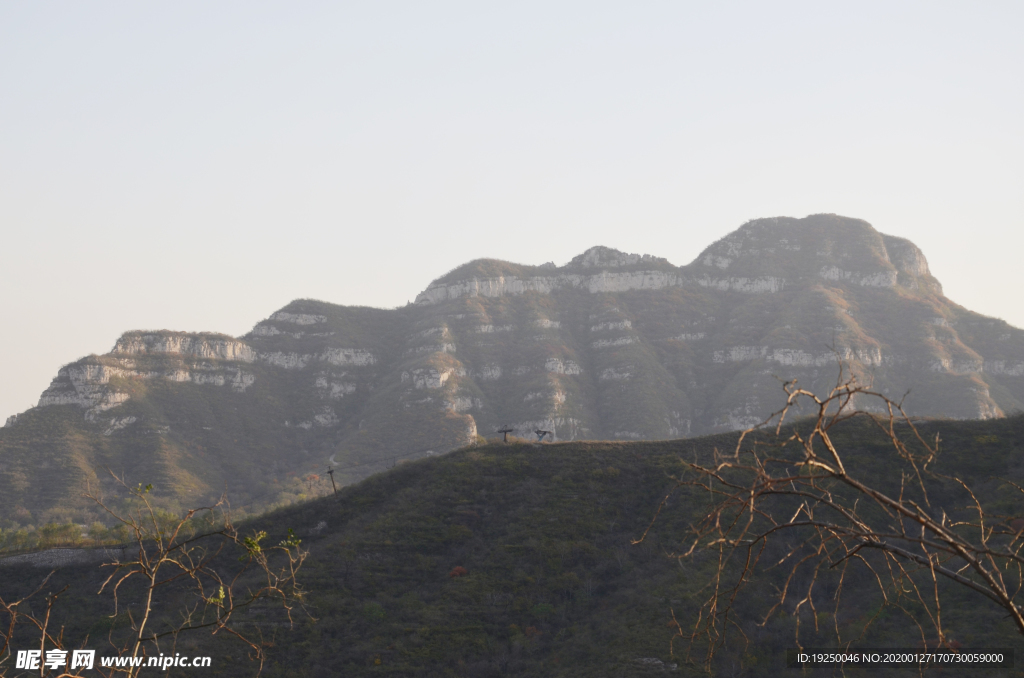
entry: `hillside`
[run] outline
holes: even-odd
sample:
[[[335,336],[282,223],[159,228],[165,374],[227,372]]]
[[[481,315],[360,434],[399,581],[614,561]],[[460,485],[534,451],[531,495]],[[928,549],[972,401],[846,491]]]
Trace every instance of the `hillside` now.
[[[107,354],[89,356],[62,368],[35,407],[11,419],[0,431],[0,518],[23,525],[66,520],[88,523],[98,516],[80,495],[86,486],[103,486],[105,469],[161,487],[160,501],[171,508],[227,491],[251,510],[324,493],[331,486],[323,472],[330,464],[343,485],[404,460],[448,452],[508,425],[522,438],[547,429],[554,440],[661,440],[734,430],[759,422],[779,404],[778,376],[818,390],[835,381],[837,354],[875,388],[898,398],[909,389],[908,411],[916,415],[965,419],[998,417],[1024,408],[1024,331],[969,311],[946,299],[919,249],[906,240],[880,234],[864,221],[831,215],[754,220],[706,249],[692,264],[678,267],[661,258],[593,247],[560,268],[478,259],[432,282],[409,307],[387,310],[296,300],[259,323],[244,337],[159,331],[127,332]]]
[[[541,676],[618,677],[660,675],[677,663],[672,675],[707,675],[685,662],[685,643],[669,654],[671,612],[689,629],[716,562],[713,553],[678,562],[670,556],[704,504],[704,497],[681,492],[661,514],[649,539],[637,547],[630,543],[646,529],[679,466],[679,456],[702,458],[735,440],[729,433],[685,441],[621,443],[497,444],[464,449],[440,458],[410,462],[342,490],[339,499],[325,498],[280,510],[256,520],[247,529],[268,529],[273,543],[294,528],[312,553],[301,577],[310,592],[308,618],[288,629],[268,606],[248,613],[239,621],[259,627],[273,640],[267,676]],[[941,472],[957,471],[997,512],[1020,515],[1021,503],[1000,478],[1023,482],[1024,416],[981,422],[935,422],[922,427],[926,438],[942,435]],[[782,573],[767,572],[757,580],[735,619],[751,640],[748,646],[736,639],[723,651],[714,675],[773,676],[781,673],[785,648],[793,646],[795,600],[765,628],[756,624],[767,607],[765,593],[781,585]],[[849,573],[840,623],[848,637],[877,614],[862,643],[866,647],[914,647],[919,641],[911,620],[893,608],[879,614],[880,598],[869,575]],[[977,647],[1024,647],[1011,622],[990,602],[965,589],[944,590],[943,618],[955,641]],[[100,572],[91,567],[60,569],[50,585],[54,591],[71,582],[57,618],[69,639],[109,632],[109,600],[96,596]],[[833,437],[857,475],[894,491],[900,475],[890,446],[872,426],[851,423]],[[214,656],[216,675],[252,675],[243,650],[227,639],[193,635],[178,650]],[[37,585],[47,569],[23,567],[0,569],[0,595],[8,599]],[[962,516],[967,497],[954,482],[932,484],[932,505],[948,509],[951,517]],[[807,644],[833,645],[831,608],[819,608],[825,622],[816,636],[809,613],[803,615],[802,637]],[[174,619],[176,600],[158,599],[159,624]],[[825,607],[835,576],[825,573],[820,584]],[[222,567],[238,566],[235,552],[225,554]],[[875,669],[870,675],[911,675]],[[465,568],[462,576],[451,576],[456,567]]]

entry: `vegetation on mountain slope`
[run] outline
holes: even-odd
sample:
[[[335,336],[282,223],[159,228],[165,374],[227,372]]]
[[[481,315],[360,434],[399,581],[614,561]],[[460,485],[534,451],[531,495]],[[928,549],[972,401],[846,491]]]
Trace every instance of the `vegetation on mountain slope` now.
[[[283,509],[257,519],[249,529],[266,531],[276,544],[292,527],[310,551],[303,573],[310,617],[290,629],[269,609],[255,609],[244,621],[258,626],[272,643],[266,675],[523,676],[648,676],[678,663],[678,675],[700,675],[701,645],[695,647],[697,664],[686,663],[686,646],[677,639],[671,656],[672,614],[687,629],[693,624],[717,561],[711,552],[681,561],[674,558],[691,524],[702,516],[707,498],[685,491],[673,497],[642,544],[634,545],[683,467],[679,458],[707,459],[715,448],[730,449],[734,434],[686,440],[630,443],[490,444],[463,449],[438,458],[405,463],[330,496]],[[1006,481],[1024,482],[1024,416],[982,422],[923,422],[924,436],[942,435],[938,472],[959,474],[994,512],[1009,518],[1024,515],[1024,505]],[[757,625],[772,601],[756,591],[775,592],[785,573],[770,570],[757,575],[737,606],[737,628],[714,664],[715,675],[774,676],[782,670],[786,648],[794,646],[794,599],[764,627]],[[836,621],[847,638],[863,632],[861,647],[916,647],[922,642],[913,623],[900,609],[882,606],[876,584],[867,575],[847,579],[837,620],[830,609],[818,608],[819,633],[808,610],[801,613],[801,640],[805,646],[832,646]],[[999,609],[970,590],[945,587],[943,617],[952,639],[966,646],[1024,648],[1024,644]],[[850,423],[833,437],[867,480],[887,489],[898,489],[899,473],[889,443],[874,427]],[[96,571],[68,568],[57,572],[52,586],[72,583],[77,594],[60,619],[70,637],[102,637],[110,626],[102,601],[93,595]],[[214,656],[218,675],[251,675],[242,648],[221,639],[192,636],[182,651]],[[931,501],[955,516],[967,503],[961,487],[943,480],[930,484]],[[10,568],[0,587],[6,597],[33,585],[44,574],[35,568]],[[172,620],[176,601],[161,601],[161,614]],[[871,668],[872,675],[905,675]],[[911,616],[922,611],[902,600]]]

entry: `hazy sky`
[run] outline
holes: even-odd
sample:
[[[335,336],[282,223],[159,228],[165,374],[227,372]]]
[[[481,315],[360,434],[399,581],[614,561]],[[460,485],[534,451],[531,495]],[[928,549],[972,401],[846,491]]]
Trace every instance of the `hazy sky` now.
[[[434,278],[471,258],[498,257],[526,263],[564,262],[593,244],[663,256],[680,265],[749,218],[831,212],[867,219],[879,230],[917,242],[953,301],[1024,327],[1024,39],[1024,2],[969,2],[665,2],[353,3],[323,2],[7,2],[0,6],[0,420],[33,404],[61,365],[90,353],[105,353],[126,329],[214,330],[238,335],[295,297],[387,307],[405,304]]]

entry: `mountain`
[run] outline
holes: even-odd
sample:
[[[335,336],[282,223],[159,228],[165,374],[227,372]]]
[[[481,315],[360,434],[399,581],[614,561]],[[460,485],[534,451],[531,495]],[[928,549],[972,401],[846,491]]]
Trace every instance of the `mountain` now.
[[[470,262],[433,281],[408,307],[386,310],[299,300],[274,313],[243,337],[142,330],[124,334],[108,354],[89,356],[62,368],[37,405],[0,428],[0,517],[21,522],[94,518],[82,488],[103,486],[103,467],[156,487],[155,494],[169,509],[227,491],[237,504],[257,508],[324,491],[330,484],[321,472],[330,464],[338,468],[333,478],[345,484],[406,459],[447,452],[508,426],[516,436],[531,438],[535,429],[551,431],[551,439],[666,439],[733,430],[758,422],[780,405],[779,377],[818,391],[835,383],[837,354],[875,388],[898,398],[908,390],[907,409],[916,416],[990,419],[1024,407],[1024,331],[964,309],[945,298],[921,251],[907,240],[879,233],[864,221],[832,215],[754,220],[710,246],[691,264],[678,267],[661,258],[594,246],[565,265],[527,266],[487,259]]]

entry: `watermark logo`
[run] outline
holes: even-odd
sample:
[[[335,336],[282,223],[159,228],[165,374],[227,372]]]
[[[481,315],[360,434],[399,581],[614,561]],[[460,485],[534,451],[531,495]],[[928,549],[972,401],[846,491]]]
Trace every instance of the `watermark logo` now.
[[[95,650],[71,650],[70,655],[70,664],[67,650],[46,650],[45,654],[40,650],[21,650],[17,652],[15,669],[39,670],[41,663],[45,668],[54,670],[66,666],[70,669],[93,669],[95,657]]]
[[[38,670],[42,668],[54,670],[66,667],[70,670],[93,669],[96,658],[96,650],[74,650],[70,651],[55,649],[46,651],[36,650],[18,650],[16,657],[15,669]],[[122,656],[100,657],[99,662],[103,668],[150,667],[165,670],[171,667],[211,667],[211,657],[207,656],[192,657],[178,653],[172,656],[160,654],[159,656],[139,657]]]

